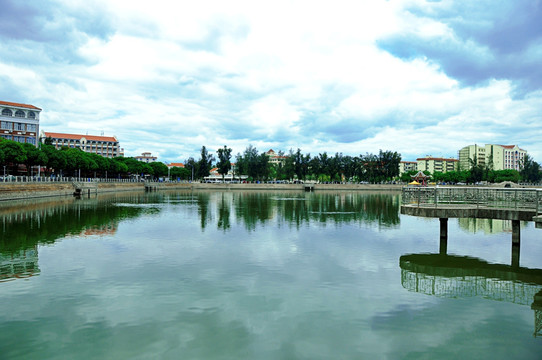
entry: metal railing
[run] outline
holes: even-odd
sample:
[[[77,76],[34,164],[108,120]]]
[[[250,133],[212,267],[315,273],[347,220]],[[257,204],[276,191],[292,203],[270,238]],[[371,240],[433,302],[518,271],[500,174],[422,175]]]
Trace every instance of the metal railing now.
[[[402,190],[402,205],[432,206],[471,206],[491,208],[504,208],[522,210],[536,210],[538,215],[542,211],[542,189],[510,188],[468,187],[404,187]]]
[[[75,181],[80,182],[123,183],[134,183],[145,182],[140,177],[139,179],[133,178],[128,179],[106,178],[97,178],[75,177],[52,177],[40,176],[42,177],[34,176],[16,176],[8,175],[4,177],[0,176],[0,184],[3,183],[71,183]],[[157,180],[153,182],[185,183],[190,182],[187,180],[183,180],[179,181],[175,180],[171,180],[159,181]],[[145,180],[146,183],[150,180]]]

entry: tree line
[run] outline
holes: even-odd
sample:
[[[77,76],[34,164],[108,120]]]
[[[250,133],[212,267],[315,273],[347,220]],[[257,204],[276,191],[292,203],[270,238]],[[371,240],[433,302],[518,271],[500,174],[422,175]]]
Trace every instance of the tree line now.
[[[358,182],[363,181],[374,183],[391,180],[399,175],[399,164],[402,156],[396,152],[380,150],[378,154],[369,154],[354,156],[344,155],[338,152],[333,155],[324,152],[314,156],[309,153],[303,154],[299,148],[295,151],[291,148],[287,154],[280,150],[277,154],[279,161],[270,162],[271,158],[264,152],[260,152],[253,145],[249,145],[242,153],[238,153],[233,160],[232,150],[226,146],[217,150],[218,159],[208,152],[204,145],[201,150],[200,159],[196,160],[192,157],[186,160],[185,167],[194,171],[195,178],[202,179],[208,176],[213,167],[217,167],[217,172],[223,176],[232,170],[231,163],[235,159],[235,167],[233,171],[233,176],[246,175],[248,181],[282,180],[287,181],[299,180],[300,181],[311,180],[323,182],[341,182],[345,181]]]
[[[97,154],[87,153],[77,148],[63,147],[57,150],[51,143],[50,138],[38,147],[27,143],[22,144],[11,140],[3,139],[0,142],[0,162],[6,174],[20,174],[19,166],[24,164],[27,176],[38,175],[32,170],[35,165],[45,169],[45,175],[50,176],[78,177],[125,178],[132,176],[167,177],[169,168],[162,162],[144,163],[131,157],[122,157],[108,158]],[[178,167],[169,169],[169,174],[172,178],[189,179],[188,170]]]
[[[83,177],[122,178],[133,176],[141,176],[155,178],[164,178],[169,175],[173,179],[190,180],[201,180],[210,175],[211,169],[217,167],[217,172],[223,176],[232,171],[234,176],[245,175],[248,181],[258,181],[277,180],[281,181],[310,180],[321,182],[356,182],[379,183],[385,181],[398,180],[409,182],[416,171],[404,173],[399,177],[399,164],[402,156],[397,152],[380,150],[378,154],[369,153],[351,156],[337,152],[333,155],[326,152],[313,156],[309,153],[302,153],[301,149],[290,149],[287,154],[280,150],[277,154],[279,161],[274,161],[264,152],[260,152],[251,144],[242,152],[233,157],[231,148],[224,146],[216,151],[216,157],[202,145],[199,159],[189,158],[185,161],[185,167],[174,167],[170,169],[162,162],[144,163],[131,157],[108,158],[75,148],[65,147],[56,150],[50,138],[38,147],[0,138],[0,162],[7,174],[19,174],[19,165],[25,165],[27,175],[37,175],[30,170],[37,165],[45,169],[45,175]],[[450,183],[475,183],[480,181],[497,182],[507,181],[536,183],[541,180],[540,165],[526,154],[521,170],[494,170],[491,163],[480,166],[475,159],[470,160],[470,166],[468,170],[428,173],[432,181]],[[236,166],[232,168],[232,159]]]

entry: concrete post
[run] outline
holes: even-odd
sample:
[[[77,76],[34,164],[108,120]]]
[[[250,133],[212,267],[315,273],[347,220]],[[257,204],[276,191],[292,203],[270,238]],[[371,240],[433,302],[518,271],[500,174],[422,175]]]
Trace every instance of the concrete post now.
[[[448,222],[448,218],[439,218],[440,226],[440,245],[439,252],[442,256],[443,255],[447,254],[447,238]]]
[[[518,220],[512,220],[512,244],[517,244],[519,247],[520,241],[520,221]]]
[[[518,220],[512,220],[512,237],[511,260],[511,266],[517,268],[519,267],[520,255],[520,221]]]

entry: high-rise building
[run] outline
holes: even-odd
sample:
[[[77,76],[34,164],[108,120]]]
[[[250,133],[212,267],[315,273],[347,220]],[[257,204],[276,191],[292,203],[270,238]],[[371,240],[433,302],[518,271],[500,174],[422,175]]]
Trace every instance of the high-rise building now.
[[[492,167],[493,170],[506,170],[510,169],[520,171],[524,163],[524,159],[528,152],[515,145],[505,145],[485,144],[486,164]]]
[[[462,170],[467,170],[471,168],[474,161],[476,158],[476,165],[478,165],[491,168],[493,170],[506,170],[511,169],[520,171],[523,165],[524,159],[527,152],[516,145],[506,145],[486,144],[485,146],[473,145],[466,146],[458,151],[459,163],[459,168]]]
[[[485,150],[486,150],[485,146],[481,146],[474,144],[476,145],[469,145],[464,147],[458,151],[459,166],[459,170],[467,170],[471,168],[473,164],[478,165],[484,167],[486,164],[486,155]]]
[[[42,109],[32,105],[0,101],[0,136],[5,139],[12,140],[21,143],[29,143],[37,146],[39,138],[39,117]]]

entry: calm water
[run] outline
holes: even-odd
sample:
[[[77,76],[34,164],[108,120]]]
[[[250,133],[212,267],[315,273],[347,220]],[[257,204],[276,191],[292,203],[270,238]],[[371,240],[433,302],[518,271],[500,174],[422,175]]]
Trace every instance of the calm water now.
[[[542,232],[531,223],[523,223],[520,269],[511,269],[511,224],[499,221],[450,220],[447,255],[439,255],[439,219],[425,219],[399,215],[400,193],[169,192],[145,194],[119,194],[90,199],[43,200],[0,205],[0,359],[457,359],[542,359],[542,299],[534,297],[542,288]]]

